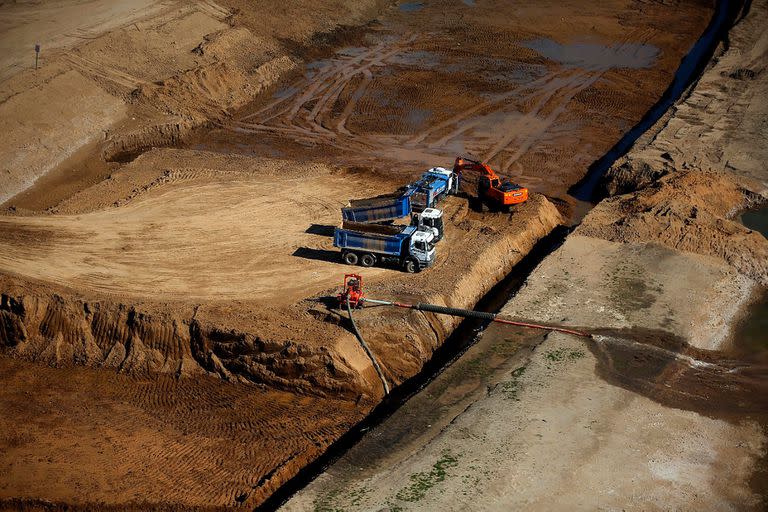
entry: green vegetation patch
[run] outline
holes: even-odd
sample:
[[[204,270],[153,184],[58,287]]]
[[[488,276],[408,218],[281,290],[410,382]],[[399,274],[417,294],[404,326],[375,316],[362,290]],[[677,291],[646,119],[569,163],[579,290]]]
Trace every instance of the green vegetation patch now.
[[[370,491],[367,487],[362,487],[353,489],[345,494],[339,489],[335,489],[328,492],[313,501],[314,512],[344,512],[346,509],[338,504],[343,503],[348,503],[354,507],[359,506]]]
[[[518,394],[521,388],[521,384],[520,380],[526,369],[525,367],[521,367],[511,372],[512,379],[501,384],[501,391],[504,398],[510,400],[519,401]]]
[[[583,358],[586,354],[581,350],[574,350],[566,348],[562,348],[558,349],[552,350],[546,352],[544,356],[547,360],[552,362],[571,361]]]
[[[458,466],[458,458],[447,450],[442,453],[441,458],[435,463],[429,472],[421,472],[410,475],[411,483],[396,493],[396,499],[407,502],[417,502],[424,498],[427,492],[436,485],[446,479],[448,469]]]

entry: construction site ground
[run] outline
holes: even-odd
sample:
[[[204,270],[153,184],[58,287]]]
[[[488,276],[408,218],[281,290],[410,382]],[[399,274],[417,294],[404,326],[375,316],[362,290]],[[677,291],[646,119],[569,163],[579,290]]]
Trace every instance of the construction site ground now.
[[[751,74],[765,68],[767,2],[755,2],[729,33],[729,45],[721,49],[694,88],[611,168],[603,185],[613,196],[599,203],[562,245],[529,274],[526,283],[501,310],[501,314],[573,325],[594,335],[591,339],[555,333],[545,335],[498,325],[489,326],[476,344],[286,504],[283,510],[603,510],[765,510],[767,493],[768,351],[764,327],[768,250],[764,220],[768,156],[764,149],[766,103],[758,99],[766,84],[766,74]],[[755,207],[752,222],[743,224],[739,212]]]
[[[498,1],[409,3],[334,1],[73,2],[61,0],[40,6],[0,5],[4,54],[0,70],[0,199],[4,209],[0,221],[0,411],[0,503],[8,508],[47,501],[63,506],[256,507],[371,411],[383,396],[382,384],[332,299],[347,271],[330,239],[346,200],[393,192],[432,165],[450,166],[457,153],[472,153],[532,190],[531,199],[508,214],[480,209],[465,193],[445,200],[446,238],[438,244],[436,266],[413,276],[388,266],[363,270],[368,296],[471,308],[542,239],[580,207],[565,192],[650,108],[671,80],[680,60],[711,19],[709,2],[550,2],[521,5]],[[359,312],[357,320],[392,387],[416,375],[458,324],[456,318],[378,308]],[[753,239],[748,252],[725,259],[750,280],[760,281],[762,245]],[[29,42],[44,40],[40,69],[30,69]],[[574,312],[550,320],[592,324]],[[712,252],[721,257],[722,240],[713,235]],[[516,314],[534,316],[542,311],[522,308]]]

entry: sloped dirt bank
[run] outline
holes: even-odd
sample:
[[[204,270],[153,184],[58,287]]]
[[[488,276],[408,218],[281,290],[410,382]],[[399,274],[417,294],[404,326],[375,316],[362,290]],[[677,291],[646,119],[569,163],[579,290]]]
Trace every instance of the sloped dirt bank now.
[[[211,157],[205,153],[164,150],[147,155],[96,188],[61,206],[72,214],[39,217],[18,215],[0,220],[3,271],[2,342],[10,354],[47,363],[104,366],[127,371],[160,371],[174,374],[211,373],[227,378],[319,393],[379,394],[365,363],[334,310],[316,298],[334,293],[333,288],[346,270],[327,236],[314,234],[313,225],[333,226],[337,221],[340,189],[352,195],[360,176],[322,166],[235,157]],[[511,215],[473,212],[462,198],[450,198],[446,205],[447,237],[440,245],[437,266],[414,277],[383,267],[364,272],[371,293],[392,294],[459,307],[471,307],[543,237],[562,221],[558,212],[543,196],[535,196]],[[359,321],[371,334],[370,342],[385,362],[388,376],[394,384],[412,376],[454,327],[455,321],[408,314],[381,312]],[[211,219],[205,212],[208,205],[217,204],[221,190],[228,189],[226,213]],[[191,166],[161,171],[160,164],[185,161]],[[92,211],[91,195],[112,206]],[[211,234],[208,244],[198,245],[194,239],[202,233]],[[238,165],[238,172],[216,171],[216,166]],[[303,189],[306,178],[318,183],[309,194]],[[281,173],[280,194],[271,177]],[[303,178],[290,184],[290,175]],[[114,249],[123,255],[113,259]],[[229,257],[218,260],[223,250]],[[402,337],[411,341],[403,348]],[[199,161],[205,168],[192,167]]]
[[[750,2],[748,14],[738,21],[694,88],[644,135],[635,145],[630,154],[616,162],[607,173],[602,183],[603,190],[611,195],[626,193],[647,186],[666,174],[690,170],[730,172],[739,184],[765,197],[767,185],[764,163],[768,158],[766,145],[759,142],[766,140],[765,119],[768,106],[764,99],[768,93],[768,74],[766,70],[766,55],[768,40],[763,29],[767,8],[764,2]]]
[[[707,255],[724,260],[742,274],[764,285],[768,285],[768,243],[763,235],[744,226],[734,218],[736,213],[761,200],[761,196],[738,184],[738,180],[728,172],[706,173],[699,171],[680,171],[661,178],[648,187],[631,194],[612,197],[601,202],[578,229],[579,234],[625,243],[653,242],[681,251]]]
[[[39,487],[36,479],[21,478],[14,468],[0,493],[0,497],[43,497],[76,505],[129,503],[144,498],[158,504],[209,505],[257,505],[369,412],[381,396],[381,383],[332,302],[328,301],[345,270],[327,237],[311,227],[336,223],[340,199],[330,199],[326,210],[307,210],[304,221],[297,214],[296,204],[310,204],[301,189],[308,176],[318,178],[333,198],[356,187],[354,173],[322,166],[236,157],[238,172],[211,172],[211,166],[233,163],[230,157],[164,150],[142,156],[94,192],[105,205],[95,209],[79,195],[61,208],[78,214],[4,217],[0,246],[3,262],[0,333],[8,395],[0,397],[19,422],[39,422],[44,417],[28,411],[25,401],[47,400],[58,412],[55,419],[68,426],[37,430],[22,444],[8,437],[3,449],[23,474],[44,475],[55,469],[62,485]],[[557,209],[541,195],[535,195],[511,216],[470,211],[464,198],[450,198],[446,205],[447,238],[439,244],[438,264],[423,274],[409,275],[387,268],[365,270],[366,287],[370,296],[408,298],[470,308],[543,237],[562,221]],[[359,324],[393,387],[417,373],[455,327],[455,322],[423,314],[365,310],[358,315]],[[94,468],[81,458],[104,450],[103,431],[91,428],[94,423],[119,431],[105,446],[124,446],[135,454],[120,464],[99,466],[104,481],[121,480],[118,493],[110,485],[88,484]],[[125,472],[142,466],[173,475],[198,462],[221,477],[197,471],[189,475],[187,491],[170,492],[167,478],[126,479]],[[135,406],[165,425],[168,411],[186,411],[174,428],[157,426],[158,436],[142,438],[141,425],[123,418],[136,415]],[[174,246],[196,251],[185,237],[201,237],[201,228],[215,234],[202,249],[229,256],[212,269],[205,254],[176,255]],[[18,379],[37,365],[51,367],[40,377],[68,384],[67,390],[38,393],[36,380],[20,385]],[[225,431],[207,431],[206,423],[190,412],[211,401],[214,388],[221,390],[220,403],[201,413],[212,422],[219,422],[220,408],[228,409]],[[55,452],[55,439],[81,445],[67,460],[39,458],[34,454]],[[220,201],[222,187],[228,189],[229,212],[214,222],[201,211]],[[186,457],[151,460],[180,430],[189,434],[171,446]],[[261,440],[241,455],[229,457],[241,442],[227,445],[229,437]],[[242,257],[232,251],[227,236],[256,243]],[[114,243],[123,249],[119,267],[104,267],[103,254],[115,255]],[[271,246],[261,234],[275,220],[286,239],[270,236]],[[280,173],[284,195],[273,194],[268,177]],[[186,163],[180,172],[157,165],[171,154],[170,161]],[[99,390],[96,398],[72,402],[70,397],[92,394],[90,387]],[[84,272],[77,266],[82,263],[105,269],[100,273]],[[141,404],[121,397],[120,392],[140,394]],[[305,408],[315,409],[325,420],[317,423]],[[281,413],[263,405],[279,398]],[[297,225],[291,230],[280,220],[291,216]],[[312,188],[312,198],[325,197],[322,187]],[[244,224],[254,228],[253,234],[233,229]],[[290,171],[301,177],[290,190]],[[212,196],[197,193],[214,184]],[[151,270],[152,281],[143,282],[143,272]],[[207,168],[193,168],[198,161],[205,161]]]

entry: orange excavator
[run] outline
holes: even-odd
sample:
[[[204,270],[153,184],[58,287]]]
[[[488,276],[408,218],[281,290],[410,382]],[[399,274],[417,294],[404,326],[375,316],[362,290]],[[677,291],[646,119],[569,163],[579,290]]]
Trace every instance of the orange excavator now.
[[[485,201],[491,207],[503,210],[508,210],[511,206],[525,202],[528,198],[528,189],[520,186],[498,176],[488,165],[478,161],[459,156],[456,159],[453,171],[463,177],[464,170],[479,173],[477,189],[477,194],[479,199]]]

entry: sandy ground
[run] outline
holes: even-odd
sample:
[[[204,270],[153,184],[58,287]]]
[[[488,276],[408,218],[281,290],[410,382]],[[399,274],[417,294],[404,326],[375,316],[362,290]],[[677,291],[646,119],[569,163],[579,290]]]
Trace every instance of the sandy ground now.
[[[0,76],[0,111],[4,132],[10,134],[0,145],[3,164],[0,173],[0,203],[33,185],[41,176],[57,169],[84,187],[93,183],[94,170],[88,159],[113,160],[158,146],[176,143],[189,130],[225,115],[227,110],[242,106],[295,67],[284,44],[301,44],[315,33],[333,30],[339,24],[358,24],[366,21],[376,9],[373,2],[328,2],[320,8],[321,14],[298,23],[285,23],[286,10],[274,7],[281,2],[263,2],[258,9],[271,12],[271,22],[285,28],[278,33],[260,23],[252,23],[254,6],[229,6],[209,0],[190,2],[173,1],[115,2],[58,0],[41,6],[7,4],[0,6],[3,21],[2,44],[4,59]],[[37,206],[46,195],[48,205],[62,199],[62,193],[38,187],[34,195]],[[43,45],[41,67],[34,70],[34,41]],[[336,7],[338,13],[333,19],[327,11]],[[68,161],[87,146],[87,153]],[[101,168],[100,178],[109,173]]]
[[[765,364],[753,363],[756,381],[726,393],[709,388],[717,370],[698,370],[695,361],[676,364],[675,352],[657,352],[634,338],[645,327],[676,335],[698,346],[719,347],[739,306],[748,300],[754,283],[723,264],[705,257],[683,254],[653,245],[623,244],[573,235],[528,277],[527,285],[501,310],[504,315],[588,327],[626,329],[621,333],[588,342],[561,334],[534,341],[531,355],[517,347],[514,330],[490,329],[476,351],[470,351],[422,392],[426,397],[404,407],[285,506],[285,510],[306,510],[321,506],[351,510],[507,510],[514,507],[541,510],[590,510],[595,508],[645,510],[688,509],[757,509],[760,497],[749,487],[756,461],[764,454],[766,439],[756,419],[768,412],[768,403],[759,397],[741,410],[737,404],[747,393],[763,393]],[[412,414],[432,414],[439,411],[422,432],[398,441],[386,434]],[[459,408],[437,409],[474,381],[480,379]],[[506,355],[504,363],[493,363],[493,355]]]
[[[0,5],[12,14],[7,29],[21,32],[8,59],[24,54],[25,41],[38,25],[62,18],[62,26],[50,33],[44,65],[38,72],[9,63],[0,88],[0,118],[8,135],[0,144],[0,186],[7,213],[0,218],[0,340],[3,346],[5,419],[26,429],[2,439],[0,498],[41,498],[79,505],[95,501],[117,506],[145,501],[181,505],[256,505],[365,414],[381,396],[381,385],[368,359],[325,296],[333,293],[344,271],[327,236],[344,201],[392,190],[428,166],[449,164],[460,150],[476,153],[527,186],[563,201],[564,191],[655,101],[712,12],[695,1],[668,5],[630,1],[553,3],[523,7],[500,2],[429,4],[410,10],[382,3],[329,0],[312,6],[300,1],[243,2],[156,2],[137,12],[137,4],[109,4],[124,24],[107,21],[102,3],[88,4],[93,16],[73,17],[74,2],[54,2],[39,10]],[[543,195],[536,194],[511,215],[473,211],[462,197],[446,202],[447,239],[438,246],[438,264],[427,272],[411,277],[389,268],[365,271],[369,294],[470,308],[563,218]],[[416,374],[458,322],[418,312],[364,311],[358,319],[392,386]],[[66,387],[35,395],[43,380],[58,380]],[[44,365],[56,366],[37,377],[26,377]],[[187,150],[151,149],[182,144]],[[85,40],[71,43],[70,29]]]
[[[669,172],[692,170],[709,172],[726,171],[753,190],[765,196],[768,185],[766,180],[765,163],[768,159],[765,142],[768,138],[768,128],[765,120],[768,107],[764,99],[768,93],[768,76],[765,72],[768,47],[768,36],[762,28],[767,15],[765,2],[751,2],[750,15],[739,22],[729,35],[729,46],[723,49],[684,101],[679,102],[656,126],[640,139],[631,153],[617,163],[609,174],[605,187],[612,193],[629,191]]]
[[[341,270],[331,237],[308,233],[313,225],[332,231],[339,221],[339,209],[362,189],[374,194],[390,191],[383,184],[321,166],[272,161],[262,166],[246,159],[238,159],[243,165],[238,172],[214,167],[167,168],[157,173],[144,192],[129,200],[115,196],[114,201],[125,201],[120,206],[79,214],[32,217],[6,217],[1,220],[0,264],[4,270],[72,288],[127,298],[157,300],[212,301],[250,299],[278,305],[290,304],[338,283]],[[128,175],[138,168],[183,159],[169,152],[153,158],[144,158],[121,171]],[[302,251],[315,250],[325,258],[301,258]],[[367,271],[365,277],[374,278],[389,271],[378,268]],[[201,165],[212,165],[212,159],[203,154],[195,158]],[[105,182],[95,194],[99,194],[111,184]]]
[[[163,2],[152,0],[125,0],[119,1],[87,0],[67,0],[69,1],[47,2],[44,6],[29,2],[9,3],[2,6],[3,11],[2,24],[0,28],[0,48],[2,52],[0,63],[0,82],[21,71],[34,66],[34,44],[41,44],[41,64],[45,64],[49,51],[77,45],[87,39],[92,39],[103,33],[152,15],[163,6]]]

